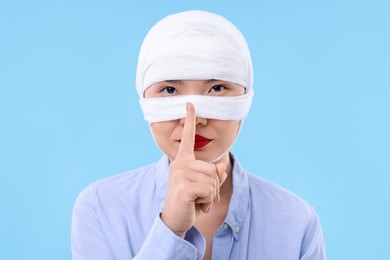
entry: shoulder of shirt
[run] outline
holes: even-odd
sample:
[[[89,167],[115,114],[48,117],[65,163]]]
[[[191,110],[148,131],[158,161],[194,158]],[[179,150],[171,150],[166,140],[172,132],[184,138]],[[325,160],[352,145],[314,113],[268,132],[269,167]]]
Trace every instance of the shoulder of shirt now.
[[[157,163],[153,163],[148,165],[141,167],[128,171],[116,174],[111,176],[96,180],[84,188],[79,195],[78,200],[82,197],[86,197],[95,196],[98,194],[102,195],[108,192],[111,193],[115,190],[115,193],[122,193],[120,192],[130,193],[135,192],[139,186],[139,184],[152,184],[151,179],[154,179],[156,167]]]
[[[302,198],[294,193],[272,182],[262,178],[250,172],[247,172],[249,182],[251,197],[253,203],[268,203],[279,210],[287,209],[289,211],[294,211],[298,212],[305,213],[309,216],[309,218],[316,214],[314,207]]]
[[[134,181],[137,179],[141,178],[145,178],[149,177],[149,174],[154,174],[154,171],[157,165],[157,162],[154,162],[154,163],[134,169],[124,172],[107,177],[96,181],[95,184],[98,185],[101,183],[111,182],[109,183],[121,182],[125,180],[129,180]]]

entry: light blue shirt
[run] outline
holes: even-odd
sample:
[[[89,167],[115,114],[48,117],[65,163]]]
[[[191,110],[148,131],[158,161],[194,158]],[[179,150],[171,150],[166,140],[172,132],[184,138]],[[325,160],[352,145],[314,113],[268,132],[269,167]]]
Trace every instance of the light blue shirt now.
[[[178,237],[161,221],[160,217],[167,189],[169,161],[164,155],[159,162],[136,170],[97,181],[82,191],[75,203],[72,224],[72,252],[74,260],[89,260],[172,259],[202,259],[205,251],[206,243],[201,233],[194,227],[187,232],[185,239]],[[234,158],[233,175],[233,192],[226,218],[214,237],[212,251],[212,258],[217,260],[234,259],[295,260],[326,260],[323,237],[319,219],[313,207],[292,193],[276,185],[264,180],[245,171],[238,161]]]

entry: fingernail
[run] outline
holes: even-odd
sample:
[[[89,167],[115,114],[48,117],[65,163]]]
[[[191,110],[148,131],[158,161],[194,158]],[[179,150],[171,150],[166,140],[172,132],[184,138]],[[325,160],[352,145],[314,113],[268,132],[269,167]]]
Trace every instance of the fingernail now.
[[[189,102],[186,102],[186,110],[188,113],[189,107]]]

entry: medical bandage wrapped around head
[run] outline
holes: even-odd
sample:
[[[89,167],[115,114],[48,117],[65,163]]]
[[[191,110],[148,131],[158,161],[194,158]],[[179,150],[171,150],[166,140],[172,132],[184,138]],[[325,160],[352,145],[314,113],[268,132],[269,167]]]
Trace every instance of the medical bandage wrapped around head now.
[[[136,79],[136,84],[141,106],[145,119],[150,123],[184,118],[186,113],[186,102],[194,103],[198,117],[225,120],[241,120],[245,118],[249,110],[253,94],[253,69],[249,49],[243,35],[231,22],[219,15],[203,11],[188,11],[167,16],[153,26],[146,36],[140,50]],[[145,98],[144,93],[146,89],[155,83],[168,80],[209,80],[211,79],[229,81],[243,86],[246,90],[244,95],[231,97],[196,95],[181,95],[168,97],[150,98]]]

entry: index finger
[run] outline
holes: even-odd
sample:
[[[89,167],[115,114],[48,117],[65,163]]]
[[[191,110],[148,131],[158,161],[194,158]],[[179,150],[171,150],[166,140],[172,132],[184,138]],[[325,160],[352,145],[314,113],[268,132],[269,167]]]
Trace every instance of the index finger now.
[[[180,144],[176,158],[176,159],[185,160],[193,160],[195,159],[194,152],[194,145],[195,139],[196,125],[195,120],[196,122],[196,117],[195,108],[193,104],[189,102],[187,102],[186,107],[187,111],[185,120],[182,134]]]

